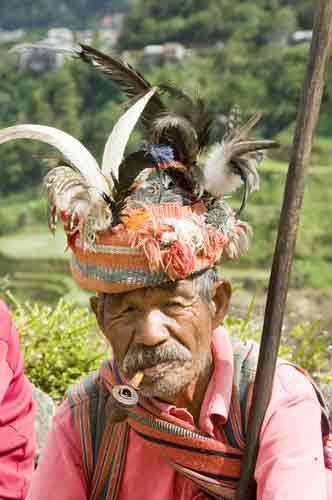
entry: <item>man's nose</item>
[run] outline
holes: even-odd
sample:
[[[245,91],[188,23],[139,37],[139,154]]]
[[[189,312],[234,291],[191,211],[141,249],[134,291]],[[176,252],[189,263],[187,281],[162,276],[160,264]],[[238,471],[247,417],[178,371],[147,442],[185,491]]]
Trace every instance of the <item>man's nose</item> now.
[[[134,343],[138,344],[142,344],[151,347],[156,346],[164,342],[169,338],[169,334],[165,322],[165,318],[160,310],[155,309],[147,312],[141,317],[137,323],[135,331],[134,339]]]

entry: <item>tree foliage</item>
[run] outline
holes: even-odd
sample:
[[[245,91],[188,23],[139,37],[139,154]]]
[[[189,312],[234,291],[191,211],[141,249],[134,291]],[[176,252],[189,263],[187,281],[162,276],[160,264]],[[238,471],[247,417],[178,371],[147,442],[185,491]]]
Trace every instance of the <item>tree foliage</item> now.
[[[59,128],[79,139],[97,155],[101,156],[103,147],[114,122],[117,111],[114,100],[118,94],[114,87],[105,79],[93,71],[79,63],[67,64],[59,71],[40,73],[18,71],[16,63],[4,53],[0,63],[0,129],[19,123],[37,123]],[[1,178],[6,182],[0,182],[0,194],[7,194],[13,191],[21,191],[40,183],[43,175],[47,168],[47,163],[41,159],[60,154],[56,150],[52,151],[48,146],[41,145],[34,141],[20,141],[7,144],[1,146],[0,157]]]
[[[131,14],[126,21],[120,42],[121,48],[139,48],[149,44],[163,43],[167,41],[177,41],[189,45],[196,45],[209,46],[218,42],[227,43],[231,38],[239,39],[243,42],[256,45],[288,35],[297,28],[305,27],[309,24],[312,14],[312,6],[310,2],[305,2],[305,6],[298,0],[289,1],[275,0],[259,0],[255,2],[244,0],[237,2],[229,0],[191,0],[160,2],[156,0],[135,0]]]
[[[2,0],[0,3],[0,10],[1,28],[11,30],[20,28],[27,29],[45,29],[50,27],[62,25],[79,28],[84,28],[91,27],[95,19],[107,14],[114,12],[125,11],[129,8],[130,0],[95,0],[92,2],[88,0],[64,0],[60,2],[55,2],[51,0]]]

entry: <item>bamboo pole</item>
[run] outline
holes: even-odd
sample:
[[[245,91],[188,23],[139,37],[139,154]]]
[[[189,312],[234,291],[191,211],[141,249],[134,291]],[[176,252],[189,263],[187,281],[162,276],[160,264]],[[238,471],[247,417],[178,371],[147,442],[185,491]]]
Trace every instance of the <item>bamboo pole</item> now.
[[[255,498],[255,483],[253,479],[258,450],[260,429],[271,396],[272,386],[280,340],[290,274],[298,230],[300,211],[302,204],[306,176],[310,160],[314,131],[319,114],[324,84],[324,75],[326,63],[331,48],[332,32],[332,0],[317,0],[311,47],[298,110],[297,120],[287,178],[275,252],[273,262],[269,285],[262,337],[253,397],[253,402],[250,414],[247,437],[247,444],[242,465],[240,481],[235,500],[246,500]]]

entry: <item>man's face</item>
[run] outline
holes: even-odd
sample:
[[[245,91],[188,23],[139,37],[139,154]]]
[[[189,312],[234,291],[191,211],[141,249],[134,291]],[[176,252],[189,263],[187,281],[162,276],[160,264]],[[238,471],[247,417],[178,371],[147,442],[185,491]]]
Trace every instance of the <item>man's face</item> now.
[[[210,345],[212,326],[212,316],[207,305],[194,290],[192,282],[186,280],[153,288],[140,289],[123,294],[105,296],[104,308],[103,312],[99,311],[99,321],[105,334],[112,346],[114,355],[121,373],[127,381],[140,370],[145,374],[139,390],[146,396],[169,400],[181,394],[188,385],[196,381],[211,359]]]

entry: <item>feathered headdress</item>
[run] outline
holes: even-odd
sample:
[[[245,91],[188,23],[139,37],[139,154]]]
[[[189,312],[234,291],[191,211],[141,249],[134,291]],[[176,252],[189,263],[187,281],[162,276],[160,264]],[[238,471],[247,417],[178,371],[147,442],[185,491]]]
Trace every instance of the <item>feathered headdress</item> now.
[[[58,217],[64,221],[69,245],[73,252],[72,271],[75,278],[84,287],[98,291],[117,292],[139,287],[155,285],[168,280],[182,279],[202,269],[216,265],[223,253],[230,258],[237,258],[247,249],[250,227],[239,220],[223,198],[244,183],[244,192],[241,211],[245,204],[248,194],[259,188],[259,178],[256,168],[262,150],[276,146],[276,142],[248,138],[249,133],[261,116],[257,113],[243,126],[230,119],[226,134],[221,142],[212,146],[203,165],[198,165],[201,151],[209,145],[212,118],[203,100],[197,96],[194,100],[171,84],[152,87],[143,76],[127,64],[113,57],[107,56],[88,46],[81,45],[70,52],[109,76],[131,100],[130,106],[114,127],[106,143],[101,167],[81,143],[69,135],[55,128],[38,125],[20,125],[0,130],[0,144],[18,138],[36,139],[47,143],[59,150],[63,158],[61,165],[52,169],[45,178],[49,201],[49,228],[54,231]],[[146,141],[137,151],[125,158],[125,149],[130,135],[139,119],[146,129]],[[175,104],[165,106],[164,93],[168,95]]]

